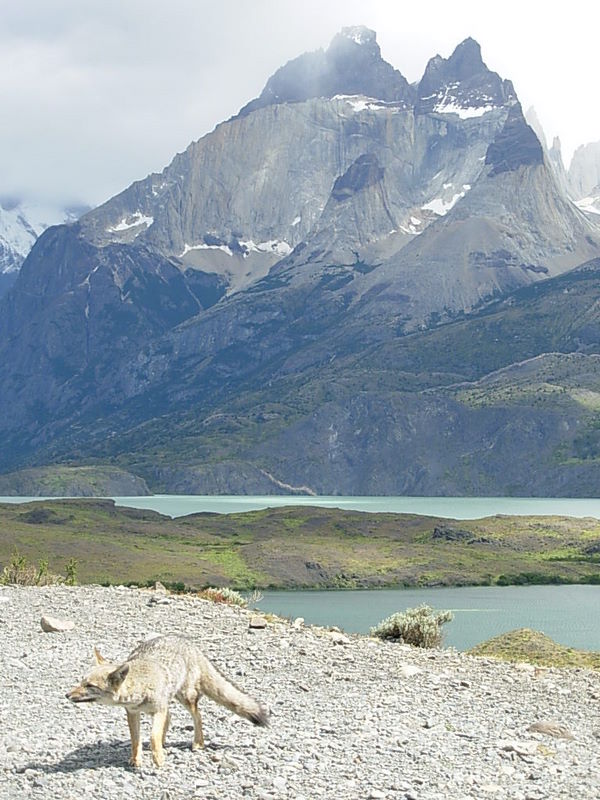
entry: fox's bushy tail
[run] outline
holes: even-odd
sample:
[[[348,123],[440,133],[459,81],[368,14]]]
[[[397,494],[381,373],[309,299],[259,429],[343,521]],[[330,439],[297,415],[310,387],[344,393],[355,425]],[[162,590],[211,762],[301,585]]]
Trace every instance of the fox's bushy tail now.
[[[200,688],[203,694],[240,716],[247,719],[257,726],[267,726],[269,722],[269,712],[264,706],[239,689],[206,658],[207,663],[201,679]]]

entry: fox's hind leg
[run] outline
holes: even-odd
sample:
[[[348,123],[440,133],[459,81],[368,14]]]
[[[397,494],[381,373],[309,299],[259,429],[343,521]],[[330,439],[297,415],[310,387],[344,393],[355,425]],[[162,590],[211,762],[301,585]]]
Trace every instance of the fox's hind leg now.
[[[194,694],[181,695],[177,698],[181,703],[189,712],[193,718],[194,726],[194,738],[192,744],[192,750],[195,750],[204,748],[204,741],[202,724],[200,712],[198,709],[198,700],[199,698],[197,693],[192,693]]]
[[[140,714],[132,711],[126,710],[127,718],[131,741],[131,752],[130,765],[137,767],[141,767],[142,763],[142,745],[140,737]]]
[[[162,738],[162,742],[163,748],[165,745],[166,737],[171,721],[171,716],[169,711],[167,708],[166,717]]]
[[[204,747],[204,741],[202,723],[200,712],[197,707],[198,701],[197,697],[190,707],[190,712],[192,715],[194,723],[194,739],[192,745],[192,750],[203,749]]]

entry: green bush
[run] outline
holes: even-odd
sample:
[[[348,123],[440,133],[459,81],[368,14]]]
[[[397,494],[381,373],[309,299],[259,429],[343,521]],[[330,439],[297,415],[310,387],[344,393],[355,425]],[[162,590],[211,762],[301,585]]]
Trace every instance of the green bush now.
[[[238,592],[227,587],[216,588],[214,587],[208,587],[198,593],[199,597],[219,603],[223,603],[244,607],[247,605],[247,600]]]
[[[397,612],[382,621],[370,630],[371,635],[382,639],[396,641],[417,647],[426,648],[435,648],[441,646],[442,636],[441,626],[453,619],[453,614],[449,610],[437,612],[427,605],[422,605],[416,608],[408,609],[404,612]]]
[[[66,566],[66,572],[65,583],[70,586],[76,585],[77,581],[77,569],[78,563],[76,559],[70,558]]]
[[[64,577],[50,572],[48,568],[48,559],[41,559],[38,566],[29,563],[26,557],[15,550],[12,556],[9,564],[5,565],[0,576],[0,585],[8,585],[41,586],[59,584],[64,582]]]

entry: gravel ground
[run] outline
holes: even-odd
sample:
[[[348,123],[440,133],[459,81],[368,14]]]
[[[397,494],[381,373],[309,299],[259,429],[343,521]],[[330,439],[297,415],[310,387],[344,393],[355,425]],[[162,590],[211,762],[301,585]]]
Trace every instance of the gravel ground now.
[[[89,586],[36,588],[0,587],[0,798],[137,798],[168,799],[306,798],[438,800],[442,798],[584,799],[600,797],[600,675],[586,670],[538,670],[473,658],[451,650],[425,651],[281,621],[270,621],[265,630],[249,629],[250,612],[183,596],[164,597],[154,591]],[[248,693],[267,704],[271,711],[270,728],[256,728],[205,698],[202,703],[206,749],[193,753],[191,717],[175,702],[163,769],[153,767],[148,747],[149,718],[143,723],[144,765],[139,771],[127,766],[130,741],[123,709],[69,704],[64,694],[91,665],[93,645],[112,658],[124,657],[139,640],[156,633],[182,633],[195,639],[214,663]],[[43,614],[74,620],[75,629],[64,633],[43,633],[39,623]],[[537,722],[559,723],[574,736],[570,739],[548,733],[527,730]]]

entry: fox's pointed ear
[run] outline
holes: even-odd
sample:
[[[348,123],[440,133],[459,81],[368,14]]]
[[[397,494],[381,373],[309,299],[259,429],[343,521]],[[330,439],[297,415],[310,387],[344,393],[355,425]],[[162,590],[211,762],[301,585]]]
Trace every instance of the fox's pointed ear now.
[[[127,675],[129,671],[129,664],[125,663],[118,667],[113,672],[109,674],[108,679],[109,684],[114,688],[118,688],[124,680]]]
[[[96,663],[97,664],[102,664],[107,663],[107,659],[104,658],[96,647],[94,647],[94,655]]]

